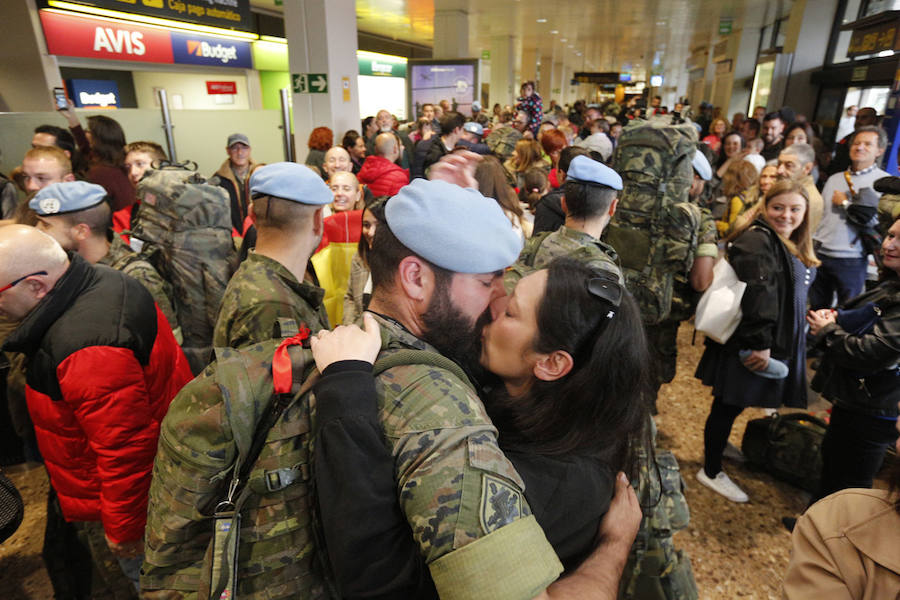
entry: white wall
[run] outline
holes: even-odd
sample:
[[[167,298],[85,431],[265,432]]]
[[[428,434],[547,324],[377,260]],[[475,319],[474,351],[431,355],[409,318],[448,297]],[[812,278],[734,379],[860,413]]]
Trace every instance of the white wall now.
[[[171,109],[246,110],[250,107],[246,77],[243,70],[236,70],[235,75],[225,75],[220,72],[202,73],[178,73],[158,71],[132,71],[138,107],[142,109],[158,108],[157,98],[154,88],[165,88]],[[216,104],[217,95],[207,94],[206,81],[232,81],[236,83],[237,94],[233,95],[234,104]],[[178,106],[176,96],[181,96],[181,106]]]

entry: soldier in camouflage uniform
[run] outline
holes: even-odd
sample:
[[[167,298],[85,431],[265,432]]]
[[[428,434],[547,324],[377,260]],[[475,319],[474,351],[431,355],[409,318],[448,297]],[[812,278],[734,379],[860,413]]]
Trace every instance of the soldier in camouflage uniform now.
[[[213,345],[217,347],[240,347],[281,336],[280,328],[288,321],[296,325],[304,324],[314,332],[328,327],[328,318],[323,305],[324,290],[304,280],[308,262],[322,235],[322,207],[333,200],[332,193],[322,180],[306,167],[293,163],[275,163],[256,170],[250,178],[250,189],[253,200],[250,213],[257,229],[256,248],[241,265],[230,281],[224,295],[214,331]]]
[[[671,382],[675,377],[677,354],[677,332],[681,322],[692,317],[699,297],[712,281],[712,268],[718,253],[715,221],[707,208],[701,208],[699,224],[694,236],[697,245],[693,252],[694,260],[690,272],[675,272],[671,309],[668,318],[658,324],[646,326],[649,345],[657,368],[655,385],[657,394],[662,384]],[[694,182],[691,188],[690,197],[693,202],[703,193],[705,182],[712,178],[712,170],[703,153],[699,151],[694,154],[693,162],[694,172]],[[654,398],[654,414],[656,411],[656,403]]]
[[[498,210],[474,190],[464,190],[439,181],[416,180],[386,204],[386,222],[376,231],[371,262],[374,289],[370,307],[380,327],[381,350],[375,363],[375,393],[380,422],[393,459],[393,496],[397,497],[440,598],[532,598],[557,579],[562,568],[525,499],[522,480],[499,448],[497,434],[468,376],[457,365],[467,363],[480,331],[478,317],[493,299],[503,295],[497,270],[516,257],[519,243]],[[344,592],[380,589],[386,575],[376,561],[359,560],[358,552],[384,533],[376,524],[350,528],[330,510],[342,497],[372,498],[371,481],[351,476],[332,499],[318,495],[330,560]],[[438,352],[458,363],[447,366],[404,363],[379,371],[379,362],[412,350]],[[340,459],[323,464],[317,448],[316,471],[326,467],[334,471],[330,478],[340,477]],[[596,597],[601,587],[595,579],[593,585],[572,595],[579,598]],[[576,582],[586,574],[579,568],[564,584]],[[599,569],[596,554],[583,564]],[[471,226],[463,231],[456,226],[464,217]]]
[[[37,228],[52,236],[66,251],[76,252],[92,264],[103,264],[125,273],[140,282],[150,293],[171,326],[177,341],[181,343],[180,329],[170,297],[169,287],[152,265],[138,256],[111,228],[111,209],[105,198],[105,192],[101,186],[89,184],[78,194],[72,194],[62,199],[34,197],[28,204],[35,211],[38,220]]]
[[[572,160],[566,175],[565,194],[562,202],[567,215],[565,224],[554,232],[533,237],[527,243],[518,260],[505,274],[504,282],[507,292],[511,292],[517,282],[531,270],[545,268],[555,257],[570,256],[598,270],[611,273],[623,286],[624,282],[615,250],[599,239],[616,208],[616,190],[622,190],[622,178],[607,166],[587,156],[577,156]]]

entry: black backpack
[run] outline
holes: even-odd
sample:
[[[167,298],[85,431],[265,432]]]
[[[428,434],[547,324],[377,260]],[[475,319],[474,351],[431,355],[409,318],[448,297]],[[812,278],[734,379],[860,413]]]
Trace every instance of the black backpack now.
[[[752,420],[748,422],[742,441],[742,451],[749,464],[769,473],[778,479],[792,484],[811,493],[818,492],[821,478],[822,468],[821,446],[827,426],[825,422],[818,418],[806,413],[791,413]]]

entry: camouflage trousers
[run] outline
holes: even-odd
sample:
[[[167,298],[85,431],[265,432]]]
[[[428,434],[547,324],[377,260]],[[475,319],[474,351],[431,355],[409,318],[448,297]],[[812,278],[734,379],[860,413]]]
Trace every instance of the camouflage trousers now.
[[[676,320],[668,320],[655,325],[649,325],[645,326],[647,340],[652,363],[655,369],[653,375],[653,384],[654,388],[652,400],[652,413],[657,414],[656,400],[660,387],[664,384],[672,381],[676,373],[677,349],[677,333],[681,322]]]
[[[133,583],[125,576],[118,560],[109,549],[106,541],[102,522],[73,522],[80,541],[90,550],[93,568],[93,573],[91,581],[91,598],[106,600],[137,600],[138,596],[137,591]]]

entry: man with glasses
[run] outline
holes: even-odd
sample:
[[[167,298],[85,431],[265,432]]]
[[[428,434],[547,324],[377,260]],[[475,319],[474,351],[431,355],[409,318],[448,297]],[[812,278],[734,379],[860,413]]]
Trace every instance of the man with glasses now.
[[[117,271],[103,267],[94,267],[75,253],[68,256],[52,237],[25,225],[0,226],[0,316],[19,323],[1,349],[26,354],[26,397],[39,445],[64,518],[74,525],[79,539],[90,549],[90,557],[80,557],[92,562],[100,576],[92,578],[92,597],[104,588],[123,597],[136,591],[142,552],[148,492],[160,423],[172,398],[192,377],[187,361],[149,293],[138,282]],[[55,184],[44,189],[45,206],[66,201],[64,184]]]

